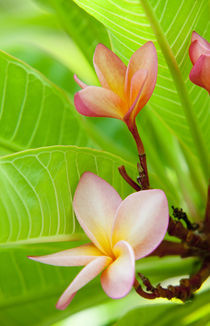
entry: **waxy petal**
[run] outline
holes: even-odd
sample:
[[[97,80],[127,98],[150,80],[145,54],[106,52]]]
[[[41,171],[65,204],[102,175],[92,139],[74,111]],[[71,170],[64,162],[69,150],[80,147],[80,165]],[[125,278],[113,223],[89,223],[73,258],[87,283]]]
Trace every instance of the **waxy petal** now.
[[[124,120],[127,123],[128,127],[133,124],[136,116],[139,112],[142,107],[141,97],[144,86],[148,75],[147,70],[143,69],[141,69],[137,71],[132,78],[131,82],[130,97],[130,103],[132,103],[130,108],[127,114],[125,115]]]
[[[194,65],[201,55],[210,55],[210,43],[194,31],[192,34],[191,42],[192,42],[189,48],[189,55],[191,60],[193,64]]]
[[[87,235],[96,246],[107,255],[112,255],[111,246],[111,232],[113,225],[116,211],[120,204],[122,200],[116,190],[104,180],[94,174],[90,172],[85,172],[82,176],[77,187],[74,197],[73,202],[73,206],[78,220],[83,229]]]
[[[93,86],[89,86],[76,93],[74,97],[74,103],[76,108],[79,113],[86,116],[99,117],[111,117],[113,118],[122,119],[126,112],[126,106],[119,96],[107,89],[99,87]]]
[[[195,84],[204,88],[210,93],[210,56],[201,55],[193,67],[190,73],[189,77],[191,81]]]
[[[127,99],[129,100],[131,96],[131,87],[132,79],[135,74],[138,70],[143,69],[147,71],[148,75],[143,89],[139,101],[139,107],[138,112],[147,102],[151,96],[155,86],[157,77],[157,55],[155,47],[152,42],[148,42],[141,47],[132,55],[127,68],[125,84],[125,91],[127,95]],[[129,104],[132,105],[132,103]]]
[[[145,190],[129,195],[120,205],[116,214],[115,224],[114,222],[112,241],[114,246],[120,240],[128,241],[134,250],[136,259],[139,259],[151,253],[160,243],[163,239],[167,230],[169,218],[168,203],[165,195],[163,191],[154,189],[155,190]]]
[[[115,299],[123,297],[129,293],[133,285],[135,277],[135,257],[134,252],[131,246],[128,242],[124,241],[120,241],[114,246],[113,251],[117,259],[111,263],[101,275],[101,281],[103,289],[107,295]]]
[[[112,262],[111,258],[104,256],[100,256],[102,257],[97,258],[84,267],[81,271],[75,278],[72,282],[64,292],[58,301],[55,307],[61,310],[65,309],[70,303],[78,290],[80,289],[93,279],[107,266]]]
[[[93,260],[97,257],[103,255],[102,252],[97,249],[94,245],[90,243],[90,244],[81,245],[81,246],[75,248],[69,249],[55,253],[49,255],[41,256],[33,256],[27,257],[30,259],[46,264],[58,266],[82,266],[87,264]]]
[[[74,75],[74,79],[77,83],[82,89],[87,87],[88,85],[83,82],[78,78],[76,74]]]
[[[102,86],[102,87],[107,88],[111,90],[123,99],[124,97],[124,86],[126,70],[126,66],[120,59],[117,55],[112,52],[112,51],[102,44],[98,44],[95,51],[93,61],[95,69],[96,72],[99,80]]]

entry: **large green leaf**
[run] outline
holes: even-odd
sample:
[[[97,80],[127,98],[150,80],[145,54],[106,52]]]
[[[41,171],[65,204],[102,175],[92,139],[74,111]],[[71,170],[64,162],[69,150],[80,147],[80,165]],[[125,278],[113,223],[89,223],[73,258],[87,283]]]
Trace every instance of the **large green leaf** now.
[[[105,27],[93,17],[89,15],[83,10],[79,7],[71,0],[43,0],[39,0],[37,1],[46,5],[46,3],[55,10],[61,24],[65,29],[70,36],[81,50],[87,59],[92,65],[92,60],[94,51],[97,44],[102,42],[102,43],[110,47],[110,43],[107,31]]]
[[[14,54],[13,48],[18,47],[30,51],[31,47],[44,51],[53,58],[58,61],[73,72],[79,74],[83,78],[87,79],[88,82],[95,80],[95,74],[92,69],[85,56],[78,47],[67,35],[60,27],[57,21],[57,18],[53,12],[44,10],[35,4],[35,2],[31,0],[25,0],[25,5],[20,10],[20,5],[15,2],[11,8],[6,6],[4,10],[0,10],[0,48],[5,51]],[[71,84],[73,82],[73,78],[70,81]],[[22,59],[22,55],[18,58]],[[29,62],[27,61],[30,65],[30,59]]]
[[[110,300],[103,291],[100,285],[99,277],[90,283],[78,292],[71,304],[65,311],[60,311],[56,310],[55,305],[58,299],[61,294],[81,268],[71,267],[62,267],[50,266],[31,261],[26,257],[29,255],[42,255],[77,246],[81,243],[79,242],[65,242],[61,243],[35,244],[26,246],[18,246],[14,248],[5,247],[0,249],[1,268],[0,273],[0,322],[1,326],[7,326],[50,325],[52,323],[89,307],[103,303],[110,302]],[[147,275],[153,276],[153,280],[161,281],[167,272],[167,276],[178,276],[188,272],[192,267],[192,260],[187,260],[184,262],[177,258],[170,258],[162,259],[161,264],[155,263],[155,259],[150,258],[148,259],[142,259],[137,266],[137,270]],[[121,305],[121,310],[120,315],[122,315],[122,311],[127,311],[129,307],[145,304],[145,301],[133,291],[129,296],[119,301],[119,303],[115,301],[115,305]],[[166,272],[162,274],[160,267]]]
[[[0,243],[24,243],[52,241],[61,241],[77,239],[81,230],[74,216],[72,209],[72,197],[81,175],[85,171],[91,171],[105,179],[115,187],[124,198],[132,190],[122,178],[116,168],[124,163],[128,167],[128,171],[133,177],[135,174],[135,170],[131,164],[116,156],[99,151],[71,146],[57,146],[46,148],[26,151],[0,158],[0,182],[1,186],[0,209],[0,227],[1,231],[0,238]]]
[[[1,154],[8,153],[25,149],[43,146],[63,144],[86,145],[90,143],[85,130],[75,110],[64,93],[35,70],[4,52],[0,52],[0,146]]]
[[[73,78],[73,72],[68,69],[66,65],[62,64],[61,62],[45,51],[34,46],[21,45],[12,44],[14,45],[7,46],[7,52],[23,61],[40,72],[48,78],[48,79],[67,92],[73,94],[78,90],[78,86],[75,82]]]

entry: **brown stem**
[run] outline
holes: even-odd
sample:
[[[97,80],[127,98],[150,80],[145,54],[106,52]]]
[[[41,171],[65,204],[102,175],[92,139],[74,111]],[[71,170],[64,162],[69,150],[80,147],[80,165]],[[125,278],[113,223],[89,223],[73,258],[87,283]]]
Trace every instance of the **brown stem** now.
[[[208,195],[206,209],[205,215],[204,228],[204,232],[206,233],[210,233],[210,186],[208,186]]]
[[[149,186],[148,172],[147,169],[146,158],[146,154],[141,154],[143,155],[139,155],[140,165],[138,162],[137,166],[139,174],[139,177],[137,178],[142,187],[143,190],[151,188]]]
[[[145,153],[143,143],[138,132],[137,126],[136,126],[135,122],[130,126],[128,126],[129,129],[135,141],[137,148],[139,156],[144,154]]]
[[[177,255],[184,258],[188,257],[201,256],[201,254],[203,254],[200,249],[194,248],[190,248],[184,244],[179,242],[179,243],[166,240],[163,240],[161,244],[149,255],[146,257],[155,256],[161,257],[168,256],[173,256]]]
[[[204,282],[210,275],[210,262],[208,257],[203,263],[199,271],[195,274],[188,278],[180,280],[180,285],[176,286],[169,285],[167,288],[163,288],[160,284],[156,287],[152,286],[151,282],[145,276],[140,273],[138,274],[140,277],[148,292],[144,291],[141,286],[135,278],[134,286],[137,293],[141,296],[148,299],[154,299],[160,297],[170,299],[174,298],[178,298],[184,302],[191,297],[194,292],[199,289]]]
[[[175,221],[170,217],[169,221],[168,232],[169,235],[174,236],[180,239],[188,244],[188,246],[192,247],[196,247],[207,251],[208,247],[208,242],[199,235],[195,233],[191,230],[186,229],[182,224],[181,222],[177,221]]]
[[[121,167],[118,167],[119,172],[124,179],[131,187],[137,191],[140,191],[141,189],[139,185],[134,181],[131,178],[127,173],[126,170],[124,166],[119,166]]]
[[[138,165],[139,176],[138,180],[142,187],[142,189],[148,189],[149,187],[149,180],[147,166],[146,159],[146,155],[144,149],[143,143],[138,132],[138,130],[135,123],[133,123],[130,127],[128,124],[128,127],[135,141],[137,148],[140,162]]]

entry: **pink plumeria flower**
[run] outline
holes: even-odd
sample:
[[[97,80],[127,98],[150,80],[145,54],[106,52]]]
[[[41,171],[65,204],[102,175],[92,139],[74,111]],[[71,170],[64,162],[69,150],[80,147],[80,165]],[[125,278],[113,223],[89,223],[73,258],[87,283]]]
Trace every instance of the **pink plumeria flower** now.
[[[95,51],[93,61],[96,73],[102,87],[88,86],[81,81],[75,76],[76,81],[82,89],[75,94],[74,101],[77,111],[83,115],[95,117],[110,117],[119,119],[125,121],[130,130],[135,122],[136,116],[149,100],[153,92],[156,83],[157,75],[157,55],[155,47],[152,42],[147,42],[132,55],[129,62],[128,67],[122,62],[118,56],[102,44],[98,44]]]
[[[193,67],[190,73],[189,77],[192,82],[197,85],[204,88],[210,93],[210,43],[194,31],[193,31],[191,40],[191,44],[189,48],[189,55],[193,65]]]
[[[85,266],[67,288],[60,298],[56,306],[59,309],[65,309],[69,304],[75,295],[77,291],[102,272],[101,277],[102,288],[108,296],[115,299],[123,297],[129,293],[134,283],[135,277],[135,261],[151,253],[160,243],[164,237],[167,229],[169,216],[167,199],[163,191],[154,189],[142,191],[129,195],[126,199],[122,200],[114,188],[101,178],[90,172],[85,172],[82,176],[77,187],[74,197],[73,204],[77,219],[83,229],[92,242],[78,247],[45,256],[33,257],[28,257],[42,263],[59,266]]]

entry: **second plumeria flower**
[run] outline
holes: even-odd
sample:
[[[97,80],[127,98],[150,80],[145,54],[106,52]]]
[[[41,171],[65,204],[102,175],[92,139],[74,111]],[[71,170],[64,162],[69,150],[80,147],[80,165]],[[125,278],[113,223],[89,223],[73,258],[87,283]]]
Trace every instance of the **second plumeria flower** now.
[[[204,88],[205,89],[210,93],[210,43],[193,30],[191,41],[191,44],[189,48],[189,54],[193,67],[191,70],[189,77],[192,82],[197,85]]]
[[[102,272],[101,277],[101,283],[103,288],[107,295],[115,299],[123,297],[129,293],[134,283],[135,277],[135,261],[149,254],[158,246],[165,236],[168,224],[169,216],[167,199],[163,191],[157,189],[141,191],[130,195],[123,200],[111,185],[91,172],[85,172],[82,176],[76,190],[73,201],[73,204],[77,219],[91,242],[81,246],[46,256],[34,257],[28,257],[34,260],[47,264],[61,266],[85,266],[71,283],[61,296],[57,304],[57,309],[65,309],[74,297],[77,291]]]
[[[80,86],[83,89],[75,94],[74,103],[78,112],[86,116],[99,117],[110,117],[122,120],[128,125],[129,129],[131,129],[135,123],[136,116],[145,105],[152,95],[156,83],[157,73],[157,55],[155,47],[152,42],[147,42],[132,55],[127,68],[118,56],[102,44],[98,44],[95,51],[93,61],[96,73],[102,87],[92,86],[88,86],[81,81],[75,75],[75,79]]]

